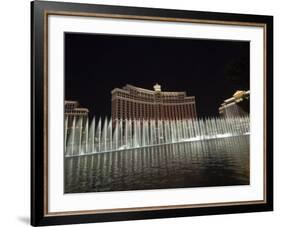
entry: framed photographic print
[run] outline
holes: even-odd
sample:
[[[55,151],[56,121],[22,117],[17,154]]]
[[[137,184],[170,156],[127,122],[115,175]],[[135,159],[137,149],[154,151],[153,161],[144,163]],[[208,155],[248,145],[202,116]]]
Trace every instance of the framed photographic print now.
[[[34,1],[31,5],[32,86],[31,97],[32,108],[31,191],[31,225],[48,225],[99,222],[245,212],[273,211],[273,16],[268,16],[114,6]]]

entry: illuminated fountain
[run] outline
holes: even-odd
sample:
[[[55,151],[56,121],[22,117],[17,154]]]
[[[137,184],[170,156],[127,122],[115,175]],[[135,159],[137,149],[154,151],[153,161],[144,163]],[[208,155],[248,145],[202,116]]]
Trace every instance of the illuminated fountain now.
[[[228,118],[187,119],[185,120],[114,120],[106,118],[103,121],[100,117],[97,121],[94,116],[90,124],[88,118],[78,117],[74,117],[71,127],[65,129],[65,156],[67,157],[87,155],[98,153],[110,152],[117,151],[155,146],[167,144],[181,143],[194,141],[207,140],[245,135],[250,134],[249,116],[244,117]],[[65,123],[67,126],[68,120],[66,117]]]

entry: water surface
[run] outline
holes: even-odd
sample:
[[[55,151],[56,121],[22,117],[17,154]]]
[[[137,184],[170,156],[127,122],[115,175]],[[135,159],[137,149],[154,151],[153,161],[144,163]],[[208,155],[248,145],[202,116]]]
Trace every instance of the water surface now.
[[[218,186],[239,185],[248,185],[250,180],[249,177],[249,135],[240,136],[202,141],[180,143],[137,149],[96,154],[87,156],[65,158],[64,169],[65,193],[97,192],[110,191],[138,190],[153,189]]]

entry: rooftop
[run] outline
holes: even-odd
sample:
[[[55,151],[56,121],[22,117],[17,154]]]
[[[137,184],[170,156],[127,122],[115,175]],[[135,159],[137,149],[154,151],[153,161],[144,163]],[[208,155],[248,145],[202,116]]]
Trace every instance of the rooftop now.
[[[161,94],[166,95],[182,95],[186,96],[186,92],[184,91],[178,91],[180,92],[173,91],[169,92],[171,91],[162,91],[161,89],[161,85],[160,85],[157,83],[153,86],[154,90],[151,90],[147,89],[134,86],[135,85],[125,84],[127,85],[122,88],[125,90],[137,90],[137,91],[151,94],[155,94],[155,92],[161,92]],[[116,88],[116,90],[122,90],[117,88]],[[115,90],[114,88],[113,92]]]

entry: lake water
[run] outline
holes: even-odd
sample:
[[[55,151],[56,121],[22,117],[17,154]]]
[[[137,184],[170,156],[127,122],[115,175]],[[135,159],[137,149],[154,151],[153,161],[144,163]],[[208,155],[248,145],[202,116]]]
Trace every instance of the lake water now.
[[[65,193],[97,192],[110,191],[138,190],[153,189],[218,186],[241,185],[248,185],[250,181],[249,174],[249,135],[240,136],[202,141],[180,143],[144,148],[111,152],[78,157],[65,158],[64,169],[64,181]]]

